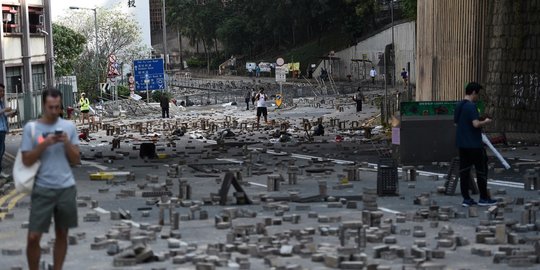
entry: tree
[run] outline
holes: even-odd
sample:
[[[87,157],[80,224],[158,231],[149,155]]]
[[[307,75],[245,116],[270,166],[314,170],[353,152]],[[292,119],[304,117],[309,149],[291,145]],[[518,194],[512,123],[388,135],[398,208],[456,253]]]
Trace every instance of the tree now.
[[[403,2],[404,12],[406,17],[410,19],[416,20],[417,16],[417,0],[402,0]]]
[[[53,31],[53,40],[55,60],[55,75],[59,77],[74,74],[76,63],[77,65],[77,60],[84,50],[84,44],[86,43],[86,39],[84,36],[68,27],[55,23],[52,25]]]
[[[217,39],[223,46],[227,56],[232,55],[248,56],[248,60],[256,61],[266,59],[271,59],[275,56],[300,45],[306,45],[317,37],[317,46],[321,48],[327,46],[322,43],[323,38],[330,35],[341,34],[340,38],[354,43],[363,35],[373,32],[390,22],[390,10],[387,6],[390,0],[273,0],[269,1],[245,0],[224,1],[218,0],[167,0],[167,24],[179,30],[185,36],[189,36],[193,44],[203,43],[207,65],[210,61],[209,48],[217,45]],[[404,7],[412,11],[417,0],[400,0],[405,2]],[[400,11],[394,19],[400,19]],[[321,55],[314,55],[309,57],[318,57]],[[216,49],[216,56],[219,56]]]
[[[141,31],[136,21],[128,14],[123,12],[119,6],[108,9],[97,8],[98,44],[98,49],[97,66],[96,64],[95,29],[93,11],[81,10],[72,11],[64,17],[60,19],[60,24],[75,30],[86,38],[83,52],[74,66],[75,73],[79,87],[89,93],[91,98],[99,97],[99,91],[96,84],[96,79],[99,74],[100,82],[105,82],[107,74],[108,60],[109,55],[114,54],[117,58],[117,62],[129,64],[135,59],[146,58],[150,56],[150,49],[145,47],[142,43]]]
[[[221,1],[217,0],[211,0],[202,2],[187,0],[175,0],[171,1],[167,1],[167,5],[168,19],[167,24],[179,30],[184,35],[190,37],[192,43],[196,45],[199,41],[202,42],[207,65],[208,72],[210,69],[212,46],[215,50],[216,56],[218,56],[217,45],[217,31],[218,27],[221,23],[224,7]]]

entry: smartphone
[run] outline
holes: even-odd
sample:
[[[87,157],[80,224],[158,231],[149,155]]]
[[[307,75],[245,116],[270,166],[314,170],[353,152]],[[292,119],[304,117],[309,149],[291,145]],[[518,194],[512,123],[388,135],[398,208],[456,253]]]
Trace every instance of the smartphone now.
[[[59,128],[57,128],[54,133],[56,135],[62,135],[63,134],[63,130]]]

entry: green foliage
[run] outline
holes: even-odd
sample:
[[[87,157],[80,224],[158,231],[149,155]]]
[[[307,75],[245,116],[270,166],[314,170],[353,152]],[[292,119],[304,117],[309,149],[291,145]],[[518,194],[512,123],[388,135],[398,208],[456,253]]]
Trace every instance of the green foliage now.
[[[258,53],[274,49],[290,48],[316,37],[322,37],[324,32],[335,29],[335,25],[340,25],[345,15],[353,16],[355,12],[349,10],[344,0],[284,0],[262,1],[242,0],[228,1],[225,5],[219,0],[206,0],[202,5],[192,0],[167,0],[168,24],[178,29],[194,41],[204,41],[208,47],[218,39],[225,48],[226,54],[245,55],[253,56]]]
[[[128,97],[130,94],[130,92],[129,87],[122,85],[118,85],[117,88],[117,94],[120,96],[124,97]]]
[[[343,47],[326,47],[333,42],[323,41],[324,37],[330,35],[338,39],[334,43],[340,45],[345,44],[350,45],[355,43],[361,36],[371,32],[388,23],[390,19],[388,8],[383,6],[388,5],[389,1],[373,0],[250,0],[235,0],[231,1],[211,0],[200,1],[190,0],[167,0],[167,25],[177,29],[184,35],[190,38],[192,43],[203,42],[205,60],[207,68],[214,66],[215,59],[226,59],[232,55],[245,56],[250,60],[263,60],[264,56],[274,52],[288,51],[301,45],[308,46],[307,50],[303,52],[298,51],[289,53],[290,58],[311,60],[327,54],[329,50],[335,50]],[[416,13],[416,0],[403,0],[405,8],[409,9],[412,15]],[[217,39],[224,48],[226,57],[221,56],[217,51],[212,53]],[[198,61],[190,66],[200,66]],[[400,12],[395,19],[400,19]],[[300,63],[304,66],[308,63]],[[214,60],[209,59],[213,56]]]
[[[160,102],[160,100],[162,96],[167,96],[169,99],[170,100],[172,96],[171,93],[167,92],[159,91],[152,91],[151,96],[152,100],[155,102]]]
[[[74,72],[74,66],[76,65],[78,58],[84,50],[84,44],[86,43],[86,39],[84,36],[68,27],[59,24],[53,23],[52,27],[53,31],[53,40],[55,60],[55,76],[61,76],[72,75]]]
[[[188,67],[193,68],[202,68],[206,67],[207,64],[205,60],[199,58],[193,57],[186,60]]]
[[[120,6],[107,9],[97,8],[97,25],[98,31],[97,35],[98,53],[96,63],[96,40],[94,18],[93,11],[83,10],[70,11],[66,16],[60,19],[60,24],[70,28],[86,38],[86,43],[82,43],[84,50],[75,63],[73,67],[79,89],[87,93],[91,99],[99,96],[97,81],[98,75],[101,82],[105,82],[107,74],[108,56],[112,54],[116,55],[118,63],[131,63],[136,59],[146,58],[150,56],[150,50],[142,45],[141,31],[133,17],[123,11]]]
[[[403,2],[404,12],[406,17],[410,19],[416,20],[417,16],[417,0],[400,0]]]
[[[347,44],[347,40],[340,38],[341,34],[339,32],[337,33],[330,34],[322,38],[320,42],[316,41],[313,41],[306,44],[298,47],[291,50],[285,55],[285,59],[289,60],[291,62],[300,62],[301,66],[300,68],[302,73],[305,74],[307,69],[310,64],[315,64],[319,63],[321,56],[327,53],[332,50],[336,50],[338,48],[344,48]]]

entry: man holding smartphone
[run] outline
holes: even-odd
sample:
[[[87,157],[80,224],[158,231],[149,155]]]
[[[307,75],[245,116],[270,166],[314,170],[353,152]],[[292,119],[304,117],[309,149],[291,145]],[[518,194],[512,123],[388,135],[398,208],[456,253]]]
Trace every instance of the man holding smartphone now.
[[[4,99],[5,95],[5,85],[0,83],[0,177],[7,178],[9,175],[3,172],[1,163],[5,152],[5,141],[6,135],[9,131],[8,117],[13,117],[16,115],[16,111],[13,111],[11,107],[6,106]]]
[[[463,199],[462,206],[467,207],[476,205],[485,206],[495,205],[497,201],[493,200],[488,193],[487,186],[487,175],[488,171],[487,160],[487,156],[482,139],[482,128],[492,122],[490,118],[481,119],[476,104],[479,98],[479,94],[483,87],[479,84],[475,82],[471,82],[466,85],[464,99],[458,103],[455,109],[454,122],[456,125],[456,145],[459,149],[460,169],[460,182],[461,192]],[[470,175],[473,165],[475,168],[477,181],[480,197],[478,203],[471,198],[469,194],[469,185],[471,177]]]
[[[62,95],[57,89],[51,88],[42,92],[42,106],[43,110],[42,117],[34,123],[25,124],[21,143],[22,161],[27,167],[33,165],[37,160],[41,160],[41,165],[36,175],[31,197],[31,207],[29,221],[26,252],[30,270],[38,270],[41,252],[40,241],[43,233],[47,233],[54,216],[55,234],[54,253],[53,257],[54,269],[61,269],[67,252],[68,236],[68,230],[78,226],[75,179],[70,166],[80,163],[79,141],[75,126],[72,122],[58,117],[61,109]]]

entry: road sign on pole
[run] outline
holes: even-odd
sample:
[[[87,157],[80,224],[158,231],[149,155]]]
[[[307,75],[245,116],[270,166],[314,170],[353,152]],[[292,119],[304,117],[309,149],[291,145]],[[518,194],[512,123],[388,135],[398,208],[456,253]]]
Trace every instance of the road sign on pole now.
[[[284,66],[276,66],[275,71],[275,78],[276,82],[286,82],[286,76],[288,72],[288,68]]]
[[[109,85],[110,87],[109,83],[100,83],[101,92],[104,93],[106,93],[109,89]]]
[[[135,91],[155,90],[165,90],[165,76],[163,63],[163,59],[144,59],[142,60],[135,60],[134,63]],[[148,80],[148,83],[145,83],[145,80]]]

